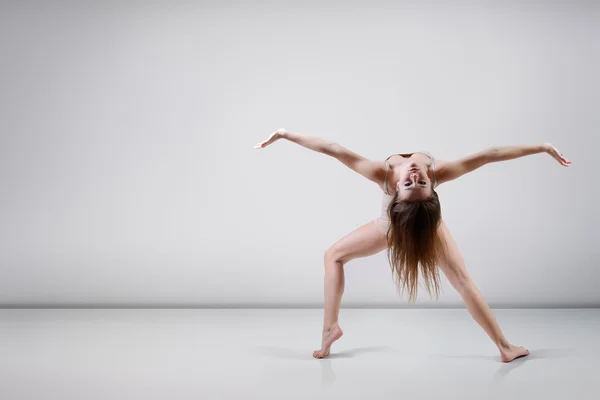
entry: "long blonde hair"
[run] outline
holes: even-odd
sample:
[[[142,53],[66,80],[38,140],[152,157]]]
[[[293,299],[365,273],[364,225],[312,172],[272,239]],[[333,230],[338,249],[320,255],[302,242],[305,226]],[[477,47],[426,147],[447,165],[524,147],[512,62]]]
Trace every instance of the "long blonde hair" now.
[[[438,301],[440,289],[439,281],[440,277],[437,265],[442,248],[442,241],[438,229],[441,219],[441,207],[437,193],[432,188],[432,194],[427,200],[419,201],[410,201],[400,200],[397,191],[387,209],[390,222],[387,234],[388,245],[387,256],[398,291],[401,295],[403,290],[408,289],[409,295],[408,302],[416,302],[417,290],[419,275],[419,264],[430,297],[432,297],[432,286]]]

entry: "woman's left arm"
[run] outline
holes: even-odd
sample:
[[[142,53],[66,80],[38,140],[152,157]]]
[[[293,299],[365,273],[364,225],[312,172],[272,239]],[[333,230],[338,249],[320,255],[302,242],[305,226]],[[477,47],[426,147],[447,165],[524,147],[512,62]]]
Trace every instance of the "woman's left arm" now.
[[[568,166],[572,163],[558,151],[558,149],[550,143],[543,143],[541,144],[509,146],[495,146],[489,149],[489,162],[495,162],[509,160],[529,155],[540,153],[547,153],[557,160],[562,166]]]
[[[438,160],[438,166],[437,177],[438,185],[454,180],[483,166],[490,163],[509,160],[529,155],[545,152],[552,156],[562,165],[568,167],[572,162],[567,159],[550,143],[543,143],[534,145],[500,146],[490,147],[462,158],[451,161]]]

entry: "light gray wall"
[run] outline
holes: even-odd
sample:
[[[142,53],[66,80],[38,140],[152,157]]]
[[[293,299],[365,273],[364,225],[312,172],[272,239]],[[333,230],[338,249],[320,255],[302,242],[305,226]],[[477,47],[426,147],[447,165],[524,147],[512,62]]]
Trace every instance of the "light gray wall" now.
[[[491,306],[587,306],[600,304],[597,166],[598,137],[600,5],[593,2],[552,2],[523,5],[521,1],[455,2],[311,2],[137,2],[15,2],[0,5],[1,85],[0,305],[9,306],[323,306],[323,252],[338,239],[378,215],[381,190],[334,159],[283,140],[261,151],[252,147],[280,127],[333,140],[369,158],[382,159],[392,153],[428,150],[440,159],[452,159],[491,146],[552,142],[574,163],[566,169],[544,154],[493,164],[439,188],[444,217],[464,256],[471,276]],[[406,306],[406,298],[397,296],[384,252],[347,263],[344,306]],[[444,278],[444,292],[436,304],[421,290],[418,306],[463,307],[460,297]]]

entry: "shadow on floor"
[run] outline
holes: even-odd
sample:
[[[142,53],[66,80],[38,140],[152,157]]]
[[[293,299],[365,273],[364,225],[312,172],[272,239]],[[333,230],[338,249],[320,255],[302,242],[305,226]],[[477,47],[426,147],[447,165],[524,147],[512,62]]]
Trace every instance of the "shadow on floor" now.
[[[368,353],[400,353],[404,355],[429,357],[436,358],[466,359],[485,360],[497,362],[501,364],[499,368],[492,377],[491,381],[495,384],[499,383],[512,371],[528,362],[535,360],[539,360],[558,359],[572,357],[578,353],[573,349],[535,349],[529,348],[530,355],[516,359],[509,363],[505,363],[501,361],[500,355],[494,356],[487,355],[467,354],[463,355],[457,354],[452,355],[444,354],[425,354],[405,351],[388,346],[367,346],[355,348],[347,349],[332,353],[326,358],[317,360],[320,364],[322,368],[322,379],[321,384],[324,386],[329,386],[337,379],[332,366],[332,360],[341,359],[350,359]],[[289,359],[306,360],[314,360],[310,351],[302,351],[284,348],[264,346],[255,347],[258,353],[269,357]]]
[[[294,359],[299,359],[303,360],[308,359],[313,359],[311,350],[301,351],[284,348],[265,346],[254,347],[258,353],[263,355],[277,358]],[[333,352],[325,359],[349,359],[364,353],[381,352],[398,352],[389,346],[368,346],[366,347],[362,347],[344,350],[337,352]]]

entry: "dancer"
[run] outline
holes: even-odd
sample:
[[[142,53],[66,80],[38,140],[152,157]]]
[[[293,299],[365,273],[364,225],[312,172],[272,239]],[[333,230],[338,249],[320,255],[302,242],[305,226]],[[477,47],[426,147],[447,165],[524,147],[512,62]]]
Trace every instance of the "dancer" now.
[[[467,272],[463,258],[442,217],[438,195],[435,190],[439,185],[456,179],[489,163],[508,160],[539,153],[547,153],[566,168],[572,163],[550,143],[531,145],[492,147],[453,161],[437,160],[427,152],[392,154],[384,160],[371,160],[361,156],[339,144],[325,139],[279,129],[254,148],[261,149],[280,139],[285,139],[307,148],[335,158],[354,171],[378,185],[383,192],[383,197],[380,216],[351,232],[332,245],[324,254],[325,273],[324,286],[324,320],[321,349],[313,351],[313,357],[322,358],[329,355],[331,345],[342,336],[343,332],[338,323],[338,317],[344,286],[344,265],[353,259],[374,255],[387,248],[388,259],[399,291],[407,289],[409,293],[409,303],[416,300],[419,270],[423,276],[429,295],[433,286],[437,298],[439,294],[438,267],[460,295],[474,320],[480,325],[498,348],[503,363],[530,354],[526,348],[511,344],[503,334],[491,310]]]

